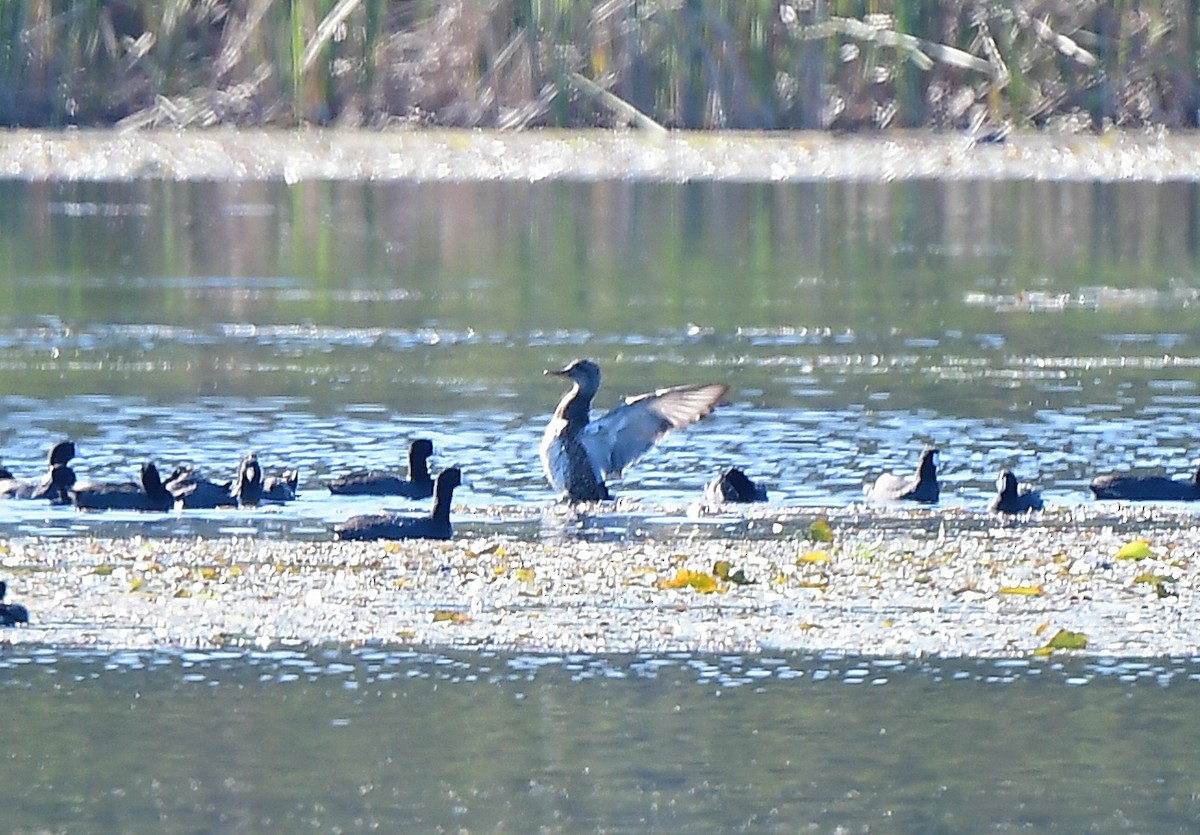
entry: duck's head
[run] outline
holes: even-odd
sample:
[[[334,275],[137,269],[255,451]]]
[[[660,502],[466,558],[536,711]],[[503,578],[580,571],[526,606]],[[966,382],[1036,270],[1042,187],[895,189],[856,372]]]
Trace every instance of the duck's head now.
[[[581,390],[594,394],[600,387],[601,372],[597,364],[587,359],[576,359],[565,367],[558,370],[546,370],[545,374],[565,377],[575,383]]]

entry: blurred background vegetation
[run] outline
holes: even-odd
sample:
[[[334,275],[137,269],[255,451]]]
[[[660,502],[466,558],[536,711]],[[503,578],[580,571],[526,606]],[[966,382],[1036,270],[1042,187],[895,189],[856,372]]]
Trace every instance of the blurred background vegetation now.
[[[0,123],[12,126],[164,126],[337,124],[349,126],[401,124],[498,127],[638,125],[714,129],[875,129],[918,126],[993,130],[1001,126],[1102,129],[1110,125],[1192,127],[1197,124],[1199,0],[946,2],[908,0],[217,0],[3,0],[0,4]]]

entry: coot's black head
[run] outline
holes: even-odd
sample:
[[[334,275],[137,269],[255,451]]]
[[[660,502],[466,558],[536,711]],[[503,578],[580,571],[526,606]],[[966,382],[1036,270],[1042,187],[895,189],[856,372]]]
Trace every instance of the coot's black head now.
[[[263,479],[261,467],[258,461],[256,453],[250,452],[245,455],[239,464],[237,480],[239,487],[243,488],[255,485],[261,486]]]
[[[753,498],[756,492],[754,484],[744,472],[739,468],[734,467],[727,470],[722,477],[725,483],[735,496]]]
[[[461,470],[457,467],[450,467],[440,472],[436,480],[436,485],[439,491],[446,490],[452,490],[458,487],[462,484],[461,475]]]
[[[55,444],[52,448],[49,454],[49,463],[52,468],[56,466],[64,466],[70,462],[76,455],[76,448],[72,440],[64,440]]]
[[[6,595],[7,591],[7,584],[4,580],[0,580],[0,601],[2,601]]]
[[[1006,468],[1000,470],[996,483],[997,490],[1001,495],[1008,496],[1016,496],[1018,489],[1018,483],[1015,474],[1010,470]]]
[[[433,453],[433,445],[431,440],[422,438],[413,440],[410,445],[410,453],[413,457],[421,459],[428,459]]]
[[[155,465],[151,462],[145,462],[141,468],[141,483],[144,490],[149,494],[161,493],[165,490],[159,473]]]

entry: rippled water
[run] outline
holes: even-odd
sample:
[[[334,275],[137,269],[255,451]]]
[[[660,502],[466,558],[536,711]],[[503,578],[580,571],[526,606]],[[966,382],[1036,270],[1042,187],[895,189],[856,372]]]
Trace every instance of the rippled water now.
[[[322,481],[356,467],[402,465],[407,439],[428,435],[436,444],[435,466],[461,464],[472,485],[458,494],[467,530],[503,523],[493,505],[522,512],[551,502],[535,455],[538,439],[562,387],[540,371],[584,354],[601,362],[607,376],[597,406],[655,387],[703,379],[729,382],[734,403],[633,466],[618,493],[680,517],[710,476],[734,463],[765,482],[778,505],[841,507],[860,499],[862,484],[884,470],[911,470],[924,443],[942,447],[943,505],[982,510],[1002,465],[1040,486],[1051,504],[1088,503],[1087,482],[1099,472],[1162,467],[1176,476],[1190,471],[1196,452],[1188,409],[1197,406],[1197,188],[1190,184],[919,182],[664,185],[627,183],[303,184],[0,184],[0,391],[2,461],[20,475],[37,473],[53,438],[75,438],[81,478],[126,480],[149,458],[165,469],[190,461],[226,479],[244,450],[256,449],[269,469],[301,468],[302,499],[268,511],[117,519],[10,503],[0,507],[0,531],[59,535],[113,528],[175,533],[252,530],[305,537],[326,537],[331,522],[381,502],[331,498]]]
[[[942,447],[943,503],[955,525],[992,524],[982,513],[998,467],[1013,466],[1057,505],[1090,504],[1085,485],[1097,472],[1162,467],[1177,476],[1192,469],[1196,448],[1189,410],[1200,402],[1195,306],[1200,290],[1200,191],[1195,185],[909,181],[900,183],[676,184],[630,183],[0,183],[0,461],[22,476],[38,473],[52,441],[75,438],[81,478],[128,480],[148,458],[165,470],[188,461],[226,479],[245,450],[255,448],[269,471],[299,466],[302,496],[291,505],[247,511],[89,514],[27,502],[0,502],[0,536],[251,534],[319,540],[349,514],[418,503],[329,496],[322,482],[353,467],[399,465],[410,437],[433,438],[436,467],[461,464],[471,484],[456,495],[459,531],[553,536],[535,447],[562,388],[541,371],[586,354],[605,368],[602,409],[624,394],[703,379],[730,383],[733,403],[640,461],[616,489],[627,501],[597,523],[607,536],[654,532],[770,535],[731,516],[694,520],[687,510],[711,474],[737,463],[768,485],[774,508],[849,508],[879,471],[912,469],[921,445]],[[0,690],[15,707],[0,768],[6,828],[187,831],[329,830],[514,831],[1194,831],[1196,660],[1035,663],[812,657],[553,657],[423,654],[385,648],[92,654],[46,647],[0,653]]]
[[[282,829],[420,831],[850,831],[945,832],[988,831],[1189,832],[1200,820],[1193,752],[1200,740],[1191,715],[1200,676],[1196,660],[1066,662],[905,660],[830,656],[543,656],[423,653],[366,648],[355,650],[114,653],[44,650],[0,657],[0,694],[22,710],[6,730],[0,773],[7,827],[16,831],[67,829],[180,832]]]

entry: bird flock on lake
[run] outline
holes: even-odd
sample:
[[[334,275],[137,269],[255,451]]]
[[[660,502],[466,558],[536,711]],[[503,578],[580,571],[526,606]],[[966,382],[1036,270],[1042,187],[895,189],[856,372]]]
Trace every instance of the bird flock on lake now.
[[[544,372],[570,382],[545,429],[539,452],[546,479],[559,498],[570,503],[611,501],[607,480],[617,478],[671,431],[687,428],[727,403],[728,385],[716,383],[673,386],[629,398],[595,419],[591,407],[601,385],[600,367],[589,359],[578,359],[561,369]],[[45,474],[22,479],[0,466],[0,499],[46,500],[55,505],[74,505],[81,509],[157,511],[282,504],[296,498],[300,474],[294,468],[268,476],[253,451],[243,456],[232,479],[217,482],[190,466],[177,467],[164,478],[152,461],[142,464],[137,481],[122,482],[78,481],[70,463],[77,451],[72,440],[62,440],[51,447]],[[432,442],[423,438],[410,442],[407,473],[360,469],[327,482],[332,495],[392,496],[418,500],[434,497],[430,514],[414,517],[383,513],[355,516],[335,526],[334,535],[343,540],[398,539],[450,539],[453,534],[450,513],[454,490],[464,483],[461,469],[449,466],[434,477],[428,465],[434,451]],[[1200,501],[1200,468],[1188,480],[1173,480],[1164,476],[1102,475],[1092,481],[1091,490],[1098,499]],[[873,502],[935,503],[939,500],[938,449],[923,449],[915,473],[885,473],[864,487],[865,498]],[[738,467],[730,465],[704,487],[704,501],[713,504],[767,501],[767,491]],[[1039,492],[1020,482],[1010,469],[998,473],[995,495],[987,506],[992,513],[1023,514],[1044,508]]]
[[[592,402],[600,389],[601,371],[593,361],[579,358],[562,369],[544,372],[570,381],[544,433],[539,453],[547,481],[563,502],[573,503],[611,501],[606,479],[618,477],[672,430],[687,428],[727,403],[728,385],[712,383],[674,386],[631,397],[596,419],[591,418]],[[44,500],[91,511],[110,510],[159,511],[282,504],[296,498],[299,476],[295,468],[267,476],[253,451],[242,458],[232,479],[216,483],[192,466],[176,467],[164,480],[153,462],[142,463],[138,480],[126,482],[79,482],[69,463],[77,455],[74,441],[64,439],[51,447],[47,471],[39,477],[19,478],[0,465],[0,499]],[[434,447],[429,439],[415,439],[408,448],[408,474],[377,470],[356,470],[326,483],[334,495],[393,496],[419,500],[434,497],[431,513],[416,517],[384,513],[354,516],[335,526],[334,535],[341,540],[451,539],[454,534],[450,514],[454,490],[463,484],[461,469],[449,466],[433,477],[428,466]],[[1200,467],[1185,481],[1161,476],[1103,475],[1092,480],[1090,488],[1097,499],[1200,501]],[[914,474],[884,473],[863,488],[870,502],[935,504],[940,498],[937,448],[923,449]],[[767,501],[767,491],[738,467],[728,467],[704,487],[704,501],[714,504]],[[1040,493],[1019,481],[1010,469],[1001,469],[996,482],[997,492],[988,505],[989,512],[1014,515],[1044,509]],[[29,614],[23,605],[3,602],[8,586],[0,580],[0,627],[28,622]]]

